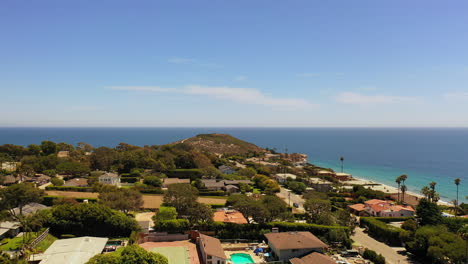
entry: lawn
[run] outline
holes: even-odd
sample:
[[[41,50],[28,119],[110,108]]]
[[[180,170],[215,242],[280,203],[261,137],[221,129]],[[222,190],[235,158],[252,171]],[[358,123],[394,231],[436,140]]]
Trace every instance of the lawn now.
[[[34,249],[35,251],[40,252],[44,252],[53,242],[57,240],[57,238],[50,234],[48,234],[46,238],[37,245]]]
[[[0,247],[0,251],[16,250],[21,248],[23,244],[23,237],[14,237],[16,238],[6,239],[2,240],[2,245]],[[5,244],[3,244],[6,240],[8,242]]]

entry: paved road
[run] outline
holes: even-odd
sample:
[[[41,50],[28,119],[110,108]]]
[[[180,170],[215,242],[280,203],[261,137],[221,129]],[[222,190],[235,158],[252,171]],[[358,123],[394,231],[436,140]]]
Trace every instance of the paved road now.
[[[355,230],[355,234],[351,238],[357,243],[364,247],[375,251],[381,254],[386,258],[386,262],[392,264],[403,264],[416,263],[411,261],[405,256],[398,254],[395,249],[383,243],[376,240],[364,233],[362,228],[356,227]]]
[[[287,203],[289,202],[289,192],[290,194],[290,202],[291,202],[290,206],[294,205],[293,204],[293,203],[297,203],[299,206],[299,208],[296,208],[300,211],[304,211],[304,209],[303,205],[305,201],[301,196],[296,194],[285,188],[281,187],[280,192],[276,194],[278,197],[282,199]]]

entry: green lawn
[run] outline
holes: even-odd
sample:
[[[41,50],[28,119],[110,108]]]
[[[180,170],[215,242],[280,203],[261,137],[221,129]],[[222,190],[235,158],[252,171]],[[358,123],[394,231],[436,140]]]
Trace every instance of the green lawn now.
[[[53,242],[57,240],[57,238],[50,234],[48,234],[46,238],[37,245],[34,249],[35,251],[40,252],[44,252]]]
[[[6,239],[2,240],[2,245],[0,247],[0,251],[15,250],[19,249],[22,247],[23,243],[23,237],[15,237],[17,238]],[[3,243],[7,241],[7,243],[5,244],[3,244]]]

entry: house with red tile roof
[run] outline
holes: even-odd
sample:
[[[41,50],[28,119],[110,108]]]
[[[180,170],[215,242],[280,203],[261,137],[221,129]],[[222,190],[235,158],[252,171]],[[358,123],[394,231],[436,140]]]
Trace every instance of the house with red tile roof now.
[[[213,220],[216,222],[232,223],[241,224],[247,224],[248,222],[247,220],[242,213],[236,210],[228,210],[220,209],[214,213]]]
[[[367,200],[364,204],[356,204],[348,206],[351,212],[361,216],[368,214],[368,215],[378,217],[409,217],[415,215],[415,210],[411,206],[405,205],[396,205],[389,201],[381,200],[377,199]]]

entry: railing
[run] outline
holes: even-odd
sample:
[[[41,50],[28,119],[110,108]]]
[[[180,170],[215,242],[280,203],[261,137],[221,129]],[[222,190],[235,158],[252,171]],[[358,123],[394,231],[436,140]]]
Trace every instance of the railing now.
[[[49,233],[49,228],[46,229],[46,230],[33,240],[30,244],[26,246],[27,248],[32,249],[35,247],[46,238]]]

